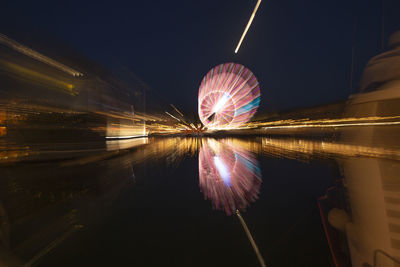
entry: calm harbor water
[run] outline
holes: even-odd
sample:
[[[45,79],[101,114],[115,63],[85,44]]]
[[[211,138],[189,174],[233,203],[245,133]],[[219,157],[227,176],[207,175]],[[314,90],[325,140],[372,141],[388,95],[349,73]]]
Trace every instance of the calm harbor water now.
[[[225,139],[203,138],[152,138],[134,143],[141,145],[123,153],[65,161],[12,164],[1,169],[0,202],[2,225],[1,240],[6,250],[9,262],[23,261],[42,266],[259,266],[257,258],[235,212],[239,209],[258,246],[267,266],[329,266],[331,261],[329,247],[325,235],[317,201],[342,175],[339,162],[352,157],[378,157],[393,160],[397,151],[373,150],[360,146],[342,145],[332,142],[318,140],[279,139],[255,137],[250,139],[231,138]],[[123,146],[130,147],[127,140]]]

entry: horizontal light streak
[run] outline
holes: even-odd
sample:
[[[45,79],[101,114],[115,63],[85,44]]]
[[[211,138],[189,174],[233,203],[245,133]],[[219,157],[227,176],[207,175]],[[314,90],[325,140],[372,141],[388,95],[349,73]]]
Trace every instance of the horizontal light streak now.
[[[139,138],[148,137],[148,135],[132,135],[130,136],[106,136],[106,139],[126,139]]]
[[[279,129],[300,128],[321,128],[336,127],[340,127],[361,126],[373,126],[394,125],[400,125],[400,122],[366,122],[362,123],[354,123],[334,124],[317,124],[297,125],[290,125],[274,126],[270,126],[264,127],[261,129]]]
[[[262,138],[262,146],[261,148],[256,145],[247,144],[249,150],[259,153],[261,152],[269,155],[301,160],[306,155],[326,158],[349,157],[367,157],[400,160],[400,152],[399,148],[392,148],[360,145],[349,143],[342,143],[322,141],[316,141],[301,139],[284,139]]]
[[[341,125],[358,126],[366,126],[383,125],[376,123],[384,121],[386,123],[395,123],[400,121],[400,116],[371,116],[369,117],[360,117],[334,118],[312,119],[307,118],[301,119],[289,119],[270,121],[255,121],[249,122],[242,126],[241,129],[264,128],[269,129],[281,127],[284,128],[288,128],[315,127],[341,127]],[[374,123],[372,124],[364,124],[366,123]]]
[[[74,85],[69,83],[50,76],[41,73],[21,66],[13,63],[0,60],[0,66],[1,66],[5,67],[8,71],[16,73],[21,76],[30,78],[30,79],[39,81],[59,88],[67,92],[68,94],[73,95],[77,95],[78,91],[76,90]]]

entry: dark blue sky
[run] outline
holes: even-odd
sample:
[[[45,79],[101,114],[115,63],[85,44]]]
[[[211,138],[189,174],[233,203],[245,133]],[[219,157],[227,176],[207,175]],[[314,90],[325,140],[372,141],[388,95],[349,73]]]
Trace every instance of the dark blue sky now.
[[[36,28],[63,40],[87,56],[112,69],[115,62],[129,68],[168,101],[185,110],[196,111],[198,88],[203,77],[211,67],[222,63],[232,61],[243,64],[252,70],[260,81],[262,97],[260,111],[265,112],[327,103],[347,98],[351,91],[349,83],[352,41],[355,37],[355,88],[363,68],[368,59],[381,51],[381,0],[337,0],[333,1],[317,0],[264,0],[242,45],[238,54],[234,54],[235,48],[257,0],[239,0],[165,1],[156,1],[61,1],[9,1],[2,5],[1,32],[11,33],[14,29]],[[393,30],[400,29],[400,0],[385,0],[385,40]],[[357,31],[353,37],[355,19]]]

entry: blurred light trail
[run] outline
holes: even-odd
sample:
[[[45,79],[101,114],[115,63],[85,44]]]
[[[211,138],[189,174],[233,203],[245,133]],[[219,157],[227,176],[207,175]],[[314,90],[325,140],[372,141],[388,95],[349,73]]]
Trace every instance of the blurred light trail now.
[[[173,109],[179,114],[183,117],[185,116],[172,104],[170,104]]]
[[[372,116],[370,117],[360,117],[336,118],[332,119],[328,118],[324,119],[315,119],[313,120],[308,118],[302,119],[289,119],[274,121],[259,121],[249,122],[241,128],[261,128],[266,129],[305,128],[320,127],[318,128],[333,127],[360,126],[364,126],[397,125],[400,123],[400,116]]]
[[[215,113],[216,113],[220,111],[228,101],[230,97],[229,96],[227,93],[224,93],[222,97],[219,100],[212,110],[214,114]]]
[[[196,130],[196,128],[192,123],[190,124],[187,123],[183,118],[181,119],[178,118],[166,111],[164,112],[171,117],[181,123],[179,125],[184,127],[183,129],[175,126],[170,126],[170,128],[169,132],[171,133],[175,132],[175,133],[180,131],[178,130],[187,130],[189,131]],[[166,124],[165,127],[168,127]]]
[[[180,119],[176,117],[169,113],[170,112],[165,111],[166,114],[178,121],[182,121]]]
[[[21,66],[13,63],[0,60],[0,66],[7,69],[9,71],[18,74],[19,76],[23,76],[25,78],[29,78],[33,80],[37,80],[48,85],[61,89],[71,95],[77,95],[78,91],[73,87],[76,87],[72,84],[61,80],[30,69]]]
[[[227,167],[224,163],[218,156],[214,156],[214,163],[217,168],[218,172],[219,172],[220,176],[226,185],[230,186],[230,174]]]
[[[169,105],[181,116],[181,119],[179,119],[171,114],[167,112],[168,115],[174,117],[172,118],[176,119],[182,123],[181,125],[183,125],[186,129],[190,131],[194,130],[197,131],[196,127],[191,122],[189,125],[189,123],[185,121],[185,117],[184,117],[183,113],[182,113],[172,104]]]
[[[362,126],[375,126],[394,125],[400,125],[400,122],[366,122],[364,123],[355,123],[335,124],[318,124],[298,125],[293,125],[277,126],[273,126],[263,127],[263,129],[275,129],[294,128],[315,128],[338,127]]]
[[[116,139],[108,140],[106,141],[106,145],[107,151],[112,151],[124,149],[130,149],[143,145],[150,143],[147,137],[141,137],[143,138],[123,139]]]
[[[147,137],[147,135],[132,135],[130,136],[106,136],[106,139],[127,139],[140,138]]]
[[[254,240],[243,218],[241,215],[239,210],[236,210],[237,217],[238,217],[247,236],[256,254],[261,266],[264,267],[266,267],[265,262]]]
[[[73,76],[82,76],[84,75],[80,72],[75,70],[67,66],[37,52],[13,40],[2,34],[0,34],[0,43],[9,47],[14,50],[19,52],[27,56],[35,59],[56,68]]]
[[[323,158],[359,157],[365,157],[396,160],[400,160],[400,148],[396,147],[385,147],[351,144],[353,143],[340,143],[317,140],[315,141],[303,139],[271,138],[261,138],[261,146],[255,144],[252,146],[247,146],[248,149],[254,152],[261,153],[276,157],[282,157],[292,159],[307,159],[311,156]]]
[[[258,0],[256,5],[245,29],[235,50],[235,53],[237,53],[246,34],[254,18],[260,4],[262,0]]]

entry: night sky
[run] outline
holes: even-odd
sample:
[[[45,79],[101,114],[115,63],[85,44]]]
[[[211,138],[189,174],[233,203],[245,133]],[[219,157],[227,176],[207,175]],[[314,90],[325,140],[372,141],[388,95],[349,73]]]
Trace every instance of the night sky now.
[[[243,64],[254,72],[261,85],[261,106],[259,111],[263,113],[301,107],[323,104],[346,99],[351,92],[356,92],[362,70],[369,58],[381,52],[382,20],[382,0],[337,0],[333,1],[315,0],[290,1],[266,0],[262,2],[251,27],[238,53],[233,53],[257,0],[224,1],[220,0],[184,1],[165,1],[65,1],[38,2],[34,1],[7,1],[1,6],[0,32],[8,34],[25,29],[38,29],[58,38],[90,58],[111,69],[117,64],[127,67],[167,100],[185,111],[196,111],[198,88],[203,77],[209,69],[219,64],[231,61]],[[400,28],[400,0],[384,0],[385,42],[390,34]],[[355,45],[355,63],[354,88],[350,89],[350,66],[353,37]]]

